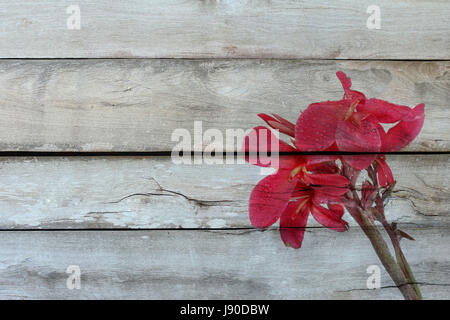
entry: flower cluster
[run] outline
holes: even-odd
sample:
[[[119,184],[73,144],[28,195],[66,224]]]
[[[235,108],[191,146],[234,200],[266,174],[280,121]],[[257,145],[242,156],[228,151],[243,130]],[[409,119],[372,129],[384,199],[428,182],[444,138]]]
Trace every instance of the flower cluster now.
[[[257,127],[244,139],[243,150],[247,154],[253,152],[283,152],[275,166],[278,171],[261,180],[250,194],[249,211],[251,223],[258,228],[267,228],[279,220],[281,237],[286,245],[295,248],[301,247],[309,213],[322,225],[336,231],[346,231],[349,224],[342,219],[344,212],[345,198],[351,196],[354,186],[353,178],[366,169],[372,173],[372,183],[368,180],[362,184],[362,201],[366,207],[373,202],[379,187],[389,189],[394,185],[394,178],[382,152],[398,151],[410,143],[420,133],[424,120],[424,104],[419,104],[414,109],[374,98],[367,99],[363,93],[351,89],[351,80],[340,70],[337,75],[344,89],[344,95],[341,100],[313,103],[301,113],[295,125],[287,120],[277,115],[258,114],[272,128],[290,137],[290,144],[278,139],[276,135],[270,132],[264,142],[253,138],[261,136],[260,132],[270,130],[262,126]],[[247,161],[258,166],[269,166],[268,162],[259,157],[252,159],[247,156]],[[327,151],[322,155],[292,155],[288,153]],[[394,124],[387,132],[381,124]],[[362,153],[362,155],[344,155],[340,152]],[[346,168],[351,168],[352,176],[346,175]]]

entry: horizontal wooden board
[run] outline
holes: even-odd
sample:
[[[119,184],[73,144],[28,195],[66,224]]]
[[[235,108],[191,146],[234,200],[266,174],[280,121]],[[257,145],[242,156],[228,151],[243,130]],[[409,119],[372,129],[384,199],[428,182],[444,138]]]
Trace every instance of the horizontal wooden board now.
[[[0,232],[0,299],[231,299],[402,299],[401,295],[381,266],[381,289],[368,291],[366,284],[368,276],[367,267],[380,264],[368,240],[358,228],[344,234],[322,229],[307,230],[302,248],[298,250],[284,247],[277,231],[201,231],[197,230],[179,231],[112,231],[20,232]],[[450,253],[448,244],[450,232],[448,228],[428,228],[424,229],[405,229],[409,232],[417,234],[417,241],[404,242],[403,247],[425,299],[450,299]],[[81,274],[80,289],[67,289],[67,268],[74,265],[79,267]]]
[[[248,216],[248,202],[249,196],[256,183],[263,178],[260,168],[249,164],[183,165],[173,164],[170,157],[90,157],[46,158],[0,158],[0,229],[96,228],[251,228]],[[386,207],[388,219],[403,225],[424,226],[449,226],[450,190],[450,155],[426,155],[420,156],[398,155],[387,157],[398,183]],[[320,226],[310,217],[309,226]],[[346,216],[351,225],[355,225],[351,216]]]
[[[336,71],[343,70],[353,79],[354,88],[365,92],[368,97],[376,97],[412,107],[420,103],[426,104],[424,128],[418,137],[406,150],[415,151],[450,151],[450,127],[447,122],[450,117],[450,62],[295,61],[291,60],[170,60],[0,60],[0,150],[43,151],[170,151],[177,144],[178,136],[171,140],[174,129],[185,128],[191,135],[192,150],[194,141],[194,121],[202,121],[202,133],[209,129],[218,129],[225,139],[227,129],[248,129],[265,123],[257,117],[257,113],[277,113],[294,122],[301,111],[314,102],[341,99],[343,91],[335,75]],[[201,143],[204,147],[210,143],[205,136]],[[226,150],[234,150],[233,144]]]
[[[11,1],[1,0],[0,5],[0,58],[58,58],[139,57],[162,58],[216,58],[221,57],[355,59],[450,59],[450,31],[448,27],[448,17],[450,13],[450,2],[440,0],[422,1],[381,0],[374,2],[369,0],[357,1],[347,0],[319,3],[313,0],[297,1],[274,0],[270,1],[230,0],[225,1],[207,0],[200,1],[166,0],[98,1],[79,0],[73,3],[57,1]],[[366,22],[372,13],[367,13],[369,7],[374,4],[380,7],[381,29],[369,29]],[[80,15],[80,30],[69,30],[66,22],[74,13],[67,13],[69,5],[79,5]]]

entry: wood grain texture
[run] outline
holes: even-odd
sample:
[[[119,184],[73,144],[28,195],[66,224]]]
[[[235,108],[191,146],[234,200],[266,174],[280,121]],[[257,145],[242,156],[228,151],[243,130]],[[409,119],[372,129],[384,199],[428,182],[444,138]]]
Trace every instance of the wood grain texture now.
[[[248,216],[248,199],[256,183],[263,178],[259,167],[246,164],[222,165],[174,165],[169,157],[87,157],[64,158],[1,158],[0,165],[0,229],[96,228],[252,228]],[[388,220],[404,225],[420,227],[449,226],[450,190],[450,155],[434,156],[430,155],[418,156],[388,156],[388,161],[398,182],[394,192],[386,206]],[[316,227],[321,226],[310,217],[309,226]],[[356,225],[350,216],[345,216],[351,225]]]
[[[302,248],[297,250],[284,247],[277,231],[201,231],[197,230],[181,231],[113,231],[93,232],[85,231],[49,232],[0,232],[0,299],[113,299],[348,299],[402,299],[401,295],[382,268],[381,289],[368,291],[366,284],[368,276],[366,270],[371,265],[379,265],[378,259],[367,240],[358,228],[346,233],[339,233],[322,229],[307,230]],[[405,229],[417,235],[417,241],[402,243],[425,299],[450,299],[450,253],[448,244],[450,232],[448,228],[429,228],[425,229]],[[69,265],[79,265],[81,272],[81,289],[68,290],[66,286],[66,270]]]
[[[426,103],[424,127],[419,136],[406,150],[415,151],[450,151],[450,127],[447,122],[450,117],[450,62],[291,61],[293,60],[170,60],[0,60],[0,150],[45,151],[170,151],[178,143],[170,138],[176,128],[185,128],[193,135],[194,121],[202,121],[203,132],[211,128],[218,129],[225,137],[226,129],[248,129],[265,123],[257,117],[258,113],[277,113],[295,122],[300,112],[313,102],[341,99],[343,91],[335,75],[337,70],[343,70],[352,78],[355,89],[363,91],[370,97],[375,97],[410,106]],[[203,147],[210,142],[205,137]]]
[[[170,138],[177,127],[193,131],[194,121],[202,121],[203,130],[218,129],[224,136],[227,129],[247,129],[264,123],[255,115],[275,112],[293,121],[312,102],[341,99],[342,90],[334,74],[343,69],[353,80],[354,88],[375,97],[410,106],[426,103],[424,130],[406,151],[450,151],[450,60],[450,56],[449,1],[419,1],[381,0],[376,3],[381,9],[381,30],[369,30],[366,26],[370,1],[338,0],[328,4],[315,1],[186,0],[76,1],[81,10],[81,30],[68,30],[66,24],[68,3],[57,1],[0,1],[0,151],[170,151],[177,143]],[[367,266],[380,264],[367,239],[349,216],[350,231],[336,234],[310,219],[301,251],[284,247],[276,225],[263,232],[251,227],[248,216],[248,198],[255,184],[263,177],[259,168],[248,165],[175,165],[169,157],[0,157],[0,299],[402,299],[401,295],[383,269],[380,290],[367,290]],[[450,155],[441,155],[400,155],[387,157],[398,183],[386,206],[386,215],[417,240],[401,242],[425,299],[450,299],[450,219]],[[66,284],[68,265],[79,265],[81,273],[81,290],[68,290]],[[210,142],[206,138],[201,141],[202,149]],[[237,150],[236,144],[226,150]]]
[[[367,29],[368,7],[375,2],[368,0],[358,1],[344,0],[322,3],[313,0],[299,1],[274,0],[270,1],[236,0],[219,1],[213,0],[194,1],[172,0],[95,1],[81,0],[76,2],[81,11],[81,30],[68,30],[65,24],[70,15],[65,12],[70,3],[58,1],[12,1],[1,0],[0,5],[0,58],[7,58],[97,58],[101,57],[200,58],[246,57],[262,58],[383,59],[450,59],[450,31],[448,27],[449,2],[440,0],[422,1],[380,0],[376,2],[381,11],[381,30],[371,30]]]

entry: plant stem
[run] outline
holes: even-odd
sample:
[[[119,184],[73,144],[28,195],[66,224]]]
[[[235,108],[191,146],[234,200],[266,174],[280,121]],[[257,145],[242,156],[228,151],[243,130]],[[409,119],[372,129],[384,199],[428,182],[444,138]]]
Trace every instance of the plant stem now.
[[[406,300],[418,300],[420,299],[416,292],[412,283],[408,280],[398,264],[391,254],[389,249],[376,225],[368,218],[365,212],[361,212],[360,216],[363,223],[360,226],[369,239],[383,265],[388,273],[403,295]]]
[[[396,255],[397,262],[409,283],[411,283],[414,287],[415,292],[420,300],[422,299],[422,296],[411,269],[404,255],[400,245],[400,242],[392,227],[389,224],[385,218],[384,213],[381,214],[377,211],[377,218],[382,224],[390,238]]]
[[[342,170],[350,181],[351,189],[345,196],[345,205],[347,209],[369,239],[377,255],[388,273],[403,295],[406,300],[418,300],[422,299],[419,288],[415,282],[414,277],[403,253],[401,250],[398,238],[394,231],[387,222],[384,216],[384,210],[378,213],[375,218],[372,213],[363,208],[355,187],[357,177],[360,172],[356,172],[351,168],[347,167]],[[396,254],[397,260],[393,257],[387,245],[374,221],[378,217],[390,237]]]

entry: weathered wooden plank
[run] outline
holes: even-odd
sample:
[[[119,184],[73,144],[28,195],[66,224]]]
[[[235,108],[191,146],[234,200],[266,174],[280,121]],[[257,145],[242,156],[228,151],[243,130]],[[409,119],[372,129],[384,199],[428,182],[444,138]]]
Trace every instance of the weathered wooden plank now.
[[[170,139],[176,128],[186,128],[193,136],[194,121],[202,121],[203,133],[210,128],[219,129],[225,138],[227,129],[248,129],[264,123],[256,114],[275,112],[295,122],[300,112],[312,102],[341,99],[343,91],[335,75],[336,70],[343,70],[352,77],[355,89],[363,90],[370,97],[377,97],[405,105],[414,106],[422,102],[426,104],[426,115],[424,127],[418,138],[406,150],[450,151],[450,127],[447,122],[450,117],[450,62],[408,62],[245,60],[61,60],[54,61],[42,60],[36,61],[9,60],[0,62],[0,150],[56,151],[170,151],[178,143]],[[202,147],[210,143],[205,136]]]
[[[246,164],[212,165],[177,165],[172,163],[170,157],[91,157],[47,158],[0,158],[0,229],[24,228],[28,229],[47,228],[240,228],[251,227],[248,215],[248,198],[255,184],[264,177],[258,167]],[[388,219],[404,225],[425,226],[448,226],[450,201],[450,155],[432,155],[414,156],[399,155],[387,157],[398,183],[386,207]],[[309,222],[311,226],[320,226],[311,218]],[[347,220],[354,226],[353,219],[348,215]]]
[[[277,231],[201,231],[197,230],[181,231],[114,231],[92,232],[87,231],[45,232],[0,232],[0,299],[85,299],[89,298],[148,299],[359,299],[403,299],[381,266],[381,290],[368,290],[366,284],[369,275],[366,270],[371,265],[379,265],[378,259],[368,241],[358,228],[346,233],[339,233],[322,229],[308,230],[302,248],[297,250],[284,247]],[[406,230],[417,235],[417,240],[403,243],[407,256],[425,299],[450,299],[450,271],[449,228],[427,228]],[[81,273],[81,289],[68,290],[66,286],[68,275],[66,271],[69,265],[79,266]]]
[[[75,57],[90,58],[107,57],[196,58],[237,57],[370,59],[374,58],[393,59],[450,59],[450,32],[448,26],[450,3],[441,0],[405,2],[400,0],[380,0],[375,3],[380,9],[381,29],[368,29],[367,20],[372,13],[367,13],[369,6],[374,5],[373,1],[367,0],[361,1],[341,0],[323,3],[311,0],[303,1],[245,1],[237,0],[217,1],[213,0],[197,1],[168,0],[96,1],[80,0],[76,2],[80,11],[80,30],[69,30],[66,22],[74,13],[65,13],[71,3],[56,1],[0,1],[0,58],[61,58]]]

